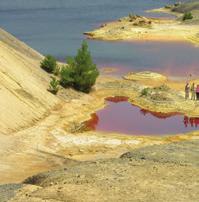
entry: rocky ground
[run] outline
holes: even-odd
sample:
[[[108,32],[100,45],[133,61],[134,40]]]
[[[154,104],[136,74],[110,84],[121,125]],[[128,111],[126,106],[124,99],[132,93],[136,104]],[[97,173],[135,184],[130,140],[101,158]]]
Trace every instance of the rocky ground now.
[[[15,197],[10,200],[12,202],[19,202],[23,201],[30,202],[42,202],[81,201],[91,202],[96,201],[136,201],[150,201],[157,202],[161,201],[176,202],[197,202],[199,195],[199,161],[198,152],[199,140],[194,140],[178,143],[174,143],[156,146],[148,146],[143,149],[139,149],[123,154],[120,158],[94,161],[89,161],[81,163],[77,162],[68,166],[64,166],[58,170],[46,172],[29,178],[24,181],[25,185],[17,190],[13,189]],[[13,196],[13,192],[9,190],[4,192],[4,195]]]
[[[15,192],[19,189],[23,187],[23,184],[7,184],[3,185],[0,185],[0,200],[1,202],[5,202],[9,200],[11,198],[15,196]]]

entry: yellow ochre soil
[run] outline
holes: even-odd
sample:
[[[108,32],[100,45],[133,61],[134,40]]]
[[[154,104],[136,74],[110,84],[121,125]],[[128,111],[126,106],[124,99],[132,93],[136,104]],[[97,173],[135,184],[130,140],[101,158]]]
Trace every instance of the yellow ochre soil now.
[[[173,19],[155,18],[148,18],[140,16],[134,16],[132,17],[125,17],[113,22],[103,24],[100,28],[90,32],[85,32],[85,35],[90,39],[108,40],[112,41],[116,40],[137,41],[188,41],[196,45],[199,45],[199,23],[194,24],[192,23],[184,23],[180,20]],[[167,12],[160,9],[156,11],[162,11]],[[183,14],[178,14],[179,17]]]

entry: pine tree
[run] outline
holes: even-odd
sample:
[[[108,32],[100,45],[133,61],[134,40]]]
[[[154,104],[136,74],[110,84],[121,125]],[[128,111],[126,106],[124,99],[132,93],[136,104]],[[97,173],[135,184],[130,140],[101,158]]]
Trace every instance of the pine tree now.
[[[68,67],[63,68],[61,72],[61,78],[60,82],[62,86],[66,87],[67,86],[71,86],[75,88],[77,90],[88,93],[91,89],[93,85],[94,85],[99,74],[99,72],[95,64],[93,63],[91,55],[88,49],[88,45],[87,45],[86,41],[83,41],[81,48],[79,49],[77,54],[75,58],[71,58],[67,59]]]
[[[87,45],[86,41],[83,41],[82,46],[78,51],[78,53],[76,57],[74,58],[75,62],[75,69],[74,74],[75,72],[74,79],[74,88],[81,91],[85,92],[89,92],[94,84],[95,84],[97,78],[99,74],[99,73],[95,64],[93,63],[91,55],[88,49],[88,45]]]

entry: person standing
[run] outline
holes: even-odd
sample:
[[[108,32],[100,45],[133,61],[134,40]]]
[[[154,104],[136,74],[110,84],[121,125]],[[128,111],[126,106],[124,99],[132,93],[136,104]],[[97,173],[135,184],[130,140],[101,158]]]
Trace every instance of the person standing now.
[[[196,98],[196,92],[195,83],[193,83],[191,87],[191,100],[195,100]]]
[[[189,99],[189,95],[190,87],[188,82],[185,87],[185,99]]]
[[[197,85],[196,90],[196,95],[198,101],[199,99],[199,85]]]

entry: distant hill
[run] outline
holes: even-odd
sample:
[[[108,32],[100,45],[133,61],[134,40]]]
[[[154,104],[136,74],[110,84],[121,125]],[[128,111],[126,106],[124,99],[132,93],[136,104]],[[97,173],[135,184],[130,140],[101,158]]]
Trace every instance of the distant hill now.
[[[43,56],[2,29],[0,29],[0,133],[8,134],[16,130],[29,126],[37,120],[41,118],[48,110],[58,102],[58,99],[46,90],[49,84],[49,75],[40,68],[40,62]]]

